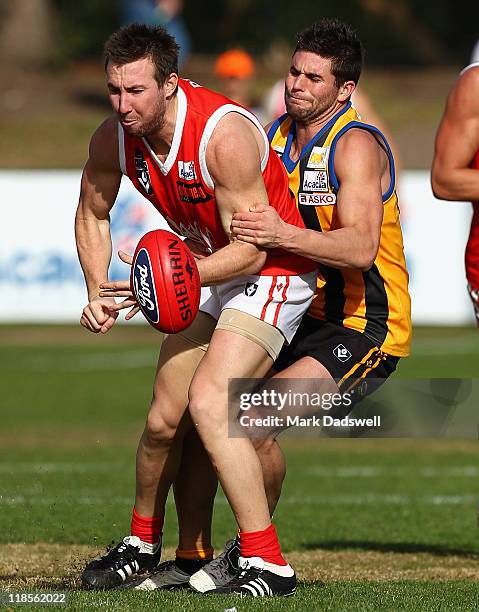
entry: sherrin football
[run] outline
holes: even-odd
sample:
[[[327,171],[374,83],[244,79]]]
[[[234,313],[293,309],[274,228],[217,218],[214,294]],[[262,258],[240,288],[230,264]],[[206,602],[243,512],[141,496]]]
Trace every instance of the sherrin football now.
[[[133,258],[130,281],[131,289],[137,300],[143,314],[152,327],[164,333],[176,333],[185,329],[192,323],[198,311],[201,291],[199,275],[195,260],[190,250],[178,236],[166,230],[155,230],[147,233],[141,238],[136,248]]]

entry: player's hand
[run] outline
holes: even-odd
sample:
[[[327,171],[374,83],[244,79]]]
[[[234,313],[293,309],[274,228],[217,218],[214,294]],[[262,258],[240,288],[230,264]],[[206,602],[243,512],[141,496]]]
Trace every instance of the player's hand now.
[[[193,255],[196,260],[200,260],[206,257],[210,254],[203,245],[190,239],[184,239],[184,243],[189,249]]]
[[[280,217],[275,209],[270,205],[259,204],[250,207],[250,212],[238,212],[233,214],[231,225],[231,232],[237,239],[246,242],[265,248],[277,248],[282,246],[285,242],[289,226]]]
[[[88,330],[94,333],[107,333],[114,324],[119,314],[113,310],[111,306],[115,305],[115,300],[112,298],[103,298],[99,296],[94,296],[83,310],[80,320],[80,324]]]
[[[103,282],[100,286],[99,296],[103,298],[124,297],[123,301],[117,303],[115,302],[109,309],[118,316],[119,311],[123,309],[130,308],[132,309],[125,315],[125,320],[129,320],[135,316],[140,310],[138,303],[130,288],[130,282],[129,278],[124,280]],[[120,250],[118,253],[120,259],[125,263],[131,266],[132,262],[132,256]]]

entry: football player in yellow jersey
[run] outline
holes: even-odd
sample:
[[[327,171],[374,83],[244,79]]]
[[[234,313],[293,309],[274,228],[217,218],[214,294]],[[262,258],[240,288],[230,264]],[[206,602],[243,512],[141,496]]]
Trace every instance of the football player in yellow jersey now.
[[[375,127],[362,123],[350,101],[361,71],[362,50],[357,36],[350,27],[336,20],[323,19],[300,34],[285,85],[285,100],[288,113],[271,125],[268,134],[273,147],[281,157],[289,175],[290,185],[306,225],[306,229],[292,227],[282,222],[270,207],[258,207],[251,212],[235,215],[231,226],[238,239],[266,248],[281,246],[293,253],[300,253],[320,263],[320,276],[316,297],[291,345],[284,350],[274,367],[282,369],[294,362],[294,371],[298,378],[332,376],[344,388],[348,378],[385,378],[395,369],[398,359],[409,354],[411,334],[410,303],[392,155],[384,137]],[[334,350],[341,344],[341,351]]]
[[[321,264],[316,297],[290,346],[284,349],[275,364],[276,378],[305,379],[302,391],[318,391],[318,380],[322,390],[348,392],[357,400],[374,390],[395,370],[400,357],[408,355],[411,335],[410,302],[395,184],[394,163],[387,141],[376,128],[362,123],[350,101],[361,72],[363,51],[356,33],[347,25],[337,20],[323,19],[299,34],[285,86],[286,114],[271,125],[268,134],[273,147],[281,157],[289,175],[290,184],[307,229],[290,226],[279,218],[272,207],[259,207],[233,217],[232,230],[238,239],[265,248],[279,247],[315,260]],[[269,508],[272,515],[278,501],[285,472],[284,458],[275,438],[278,432],[272,432],[256,444],[262,467]],[[224,553],[191,577],[189,583],[198,591],[215,590],[231,578],[238,555],[236,543],[230,542]],[[191,500],[192,510],[189,514],[178,504],[180,532],[192,531],[194,508],[202,500]],[[186,487],[192,479],[194,464],[187,471],[185,462],[176,481],[177,491]],[[160,572],[139,585],[140,589],[164,588],[164,576]],[[177,499],[188,499],[187,491]]]

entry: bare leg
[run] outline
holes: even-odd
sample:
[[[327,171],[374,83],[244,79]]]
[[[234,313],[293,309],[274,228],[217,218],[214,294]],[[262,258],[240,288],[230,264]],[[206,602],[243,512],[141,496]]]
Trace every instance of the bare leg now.
[[[200,441],[198,450],[185,441],[180,471],[175,484],[175,495],[179,526],[180,548],[190,549],[209,541],[206,535],[210,533],[213,508],[213,500],[216,489],[212,473],[207,471],[212,469],[208,458],[205,465],[199,453],[205,453]],[[278,504],[286,471],[285,457],[274,434],[266,438],[252,440],[261,464],[269,512],[271,517]],[[313,358],[305,357],[282,372],[274,374],[274,378],[283,378],[312,379],[314,386],[314,392],[318,391],[317,380],[324,380],[324,391],[337,391],[336,384],[327,370]]]
[[[266,438],[252,440],[256,449],[262,466],[263,476],[270,514],[273,515],[280,497],[283,483],[286,472],[286,466],[283,453],[273,434]],[[312,385],[311,392],[338,392],[337,385],[325,367],[315,359],[311,357],[304,357],[281,372],[274,375],[272,379],[309,379]],[[306,386],[302,391],[308,391]],[[322,381],[319,388],[318,381]]]
[[[269,513],[272,518],[281,494],[282,486],[286,473],[286,465],[284,455],[276,439],[271,437],[261,440],[252,440],[261,464],[265,490],[267,498]]]
[[[135,509],[142,516],[156,516],[163,513],[169,489],[178,472],[181,456],[182,438],[191,426],[190,418],[184,415],[188,402],[188,387],[195,371],[205,353],[200,348],[195,348],[178,334],[166,337],[161,349],[154,387],[153,397],[145,428],[138,446],[136,468],[136,492]]]
[[[254,532],[266,529],[271,524],[264,486],[260,461],[249,438],[243,437],[229,437],[228,426],[228,378],[264,377],[273,363],[264,349],[252,341],[242,336],[223,329],[217,329],[213,335],[207,352],[197,369],[190,388],[190,412],[194,423],[209,455],[225,493],[232,508],[241,531]]]

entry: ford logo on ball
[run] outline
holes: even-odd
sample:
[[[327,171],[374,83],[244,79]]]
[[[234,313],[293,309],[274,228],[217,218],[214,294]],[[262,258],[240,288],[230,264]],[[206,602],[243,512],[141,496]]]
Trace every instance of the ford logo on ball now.
[[[158,302],[153,277],[150,259],[147,250],[143,248],[138,253],[134,265],[133,275],[134,293],[143,313],[148,320],[155,324],[159,322],[159,313]]]

